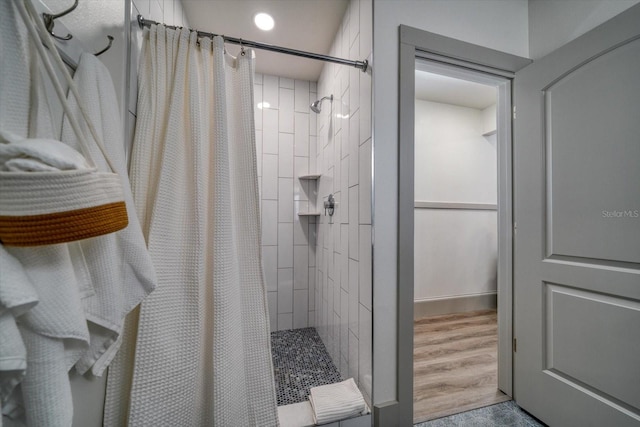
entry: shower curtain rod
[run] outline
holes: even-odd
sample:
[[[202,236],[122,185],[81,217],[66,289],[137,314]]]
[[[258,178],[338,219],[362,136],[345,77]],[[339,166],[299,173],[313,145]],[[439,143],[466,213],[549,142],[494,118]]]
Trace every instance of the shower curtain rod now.
[[[307,58],[340,64],[352,66],[359,69],[363,72],[368,71],[368,60],[360,61],[350,60],[309,52],[283,47],[222,35],[220,35],[226,43],[236,44],[243,47],[247,47]],[[149,27],[154,24],[159,25],[156,21],[145,19],[142,15],[138,15],[137,20],[140,27]],[[196,32],[199,37],[207,37],[212,38],[219,35],[216,34],[197,30],[189,30]],[[168,28],[177,29],[182,27],[180,27],[161,24]]]

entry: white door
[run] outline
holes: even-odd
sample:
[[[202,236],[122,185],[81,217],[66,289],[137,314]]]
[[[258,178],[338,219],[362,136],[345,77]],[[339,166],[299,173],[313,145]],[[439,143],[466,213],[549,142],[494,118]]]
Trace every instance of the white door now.
[[[515,223],[514,256],[514,306],[516,349],[514,363],[515,398],[518,404],[551,426],[640,426],[640,4],[590,32],[516,73],[515,90],[516,118],[514,124],[514,219]]]

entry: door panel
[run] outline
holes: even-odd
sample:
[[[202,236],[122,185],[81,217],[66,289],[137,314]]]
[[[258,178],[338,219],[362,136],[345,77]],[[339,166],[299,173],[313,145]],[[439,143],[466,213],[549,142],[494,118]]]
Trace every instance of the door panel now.
[[[517,225],[514,240],[514,324],[517,347],[514,362],[515,397],[518,404],[552,426],[640,426],[640,25],[640,8],[639,4],[608,22],[516,73],[514,95],[518,114],[514,124],[514,219]]]
[[[546,299],[545,315],[546,352],[546,368],[565,378],[567,382],[582,385],[609,399],[613,399],[623,407],[626,401],[632,407],[640,408],[640,381],[627,381],[628,371],[623,367],[634,367],[640,360],[640,342],[639,338],[640,312],[640,303],[625,299],[554,284],[545,283]]]
[[[544,92],[544,123],[546,146],[547,213],[548,256],[559,255],[640,263],[640,228],[638,221],[640,214],[640,185],[629,185],[640,182],[640,168],[637,162],[640,157],[640,117],[626,112],[637,111],[638,93],[638,59],[640,55],[640,40],[636,40],[612,50],[580,66],[552,84]]]

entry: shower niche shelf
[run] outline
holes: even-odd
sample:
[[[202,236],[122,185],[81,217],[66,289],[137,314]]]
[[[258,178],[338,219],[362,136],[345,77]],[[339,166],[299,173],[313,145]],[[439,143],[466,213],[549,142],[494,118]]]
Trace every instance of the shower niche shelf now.
[[[299,175],[298,178],[299,180],[310,181],[316,182],[316,186],[318,180],[321,176],[321,174],[307,174],[303,175]],[[298,212],[298,216],[301,217],[319,217],[321,214],[321,212],[311,211],[307,212]]]
[[[316,180],[320,178],[321,176],[321,174],[309,174],[305,175],[300,175],[298,178],[301,180]]]

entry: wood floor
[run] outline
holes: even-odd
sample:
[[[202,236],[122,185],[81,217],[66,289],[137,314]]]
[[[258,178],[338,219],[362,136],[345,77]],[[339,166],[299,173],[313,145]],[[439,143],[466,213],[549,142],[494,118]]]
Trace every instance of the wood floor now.
[[[509,400],[497,387],[497,310],[487,310],[422,318],[414,322],[414,423],[421,422]]]

